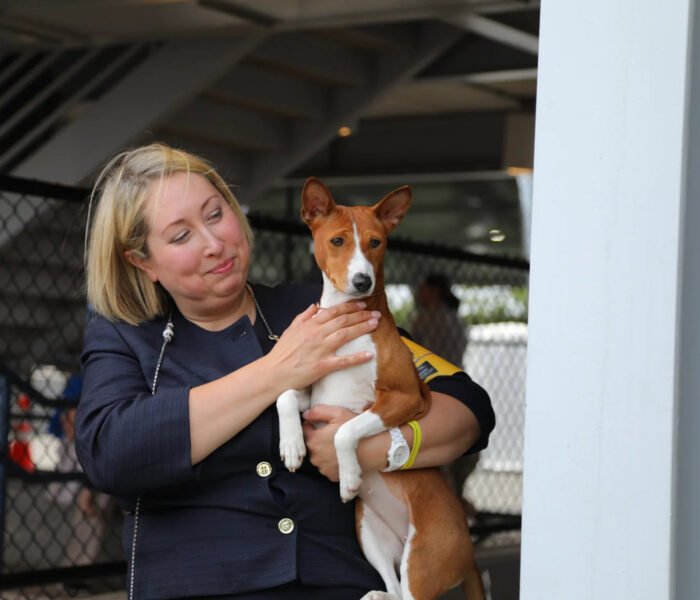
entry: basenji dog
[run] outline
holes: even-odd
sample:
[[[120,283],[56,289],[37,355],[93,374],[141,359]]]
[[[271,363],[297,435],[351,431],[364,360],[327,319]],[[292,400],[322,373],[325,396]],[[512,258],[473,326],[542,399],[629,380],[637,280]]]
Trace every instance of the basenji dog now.
[[[302,191],[302,217],[313,233],[315,258],[323,274],[324,283],[320,305],[321,309],[354,299],[364,299],[368,310],[378,310],[382,315],[375,330],[346,344],[337,351],[338,355],[370,350],[374,358],[367,363],[331,373],[315,383],[310,390],[287,390],[277,400],[280,423],[280,454],[288,469],[292,472],[299,467],[306,453],[299,412],[318,404],[342,406],[358,414],[338,428],[334,439],[338,460],[341,498],[347,502],[359,494],[356,506],[357,535],[366,557],[382,577],[387,590],[368,592],[362,600],[396,599],[407,600],[432,600],[462,582],[468,600],[483,600],[484,592],[480,574],[474,562],[473,549],[463,509],[437,468],[363,473],[356,454],[358,442],[362,439],[404,424],[425,414],[430,406],[430,392],[415,368],[410,350],[402,340],[389,308],[384,288],[383,261],[388,233],[398,225],[411,204],[410,187],[399,188],[371,207],[337,205],[326,187],[319,179],[309,178]]]

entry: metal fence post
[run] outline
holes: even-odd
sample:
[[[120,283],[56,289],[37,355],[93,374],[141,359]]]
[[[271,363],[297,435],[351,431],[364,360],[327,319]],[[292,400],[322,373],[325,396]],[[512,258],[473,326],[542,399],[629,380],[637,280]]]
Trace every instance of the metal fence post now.
[[[284,258],[284,269],[285,281],[290,282],[299,280],[294,277],[294,272],[292,262],[292,255],[294,246],[294,242],[291,235],[286,234],[284,240],[285,247]],[[295,190],[289,185],[285,190],[285,218],[290,221],[293,221],[295,217]]]
[[[9,456],[9,429],[10,407],[10,389],[8,381],[6,377],[0,375],[0,572],[4,571],[4,547],[6,507],[7,479],[7,475]]]

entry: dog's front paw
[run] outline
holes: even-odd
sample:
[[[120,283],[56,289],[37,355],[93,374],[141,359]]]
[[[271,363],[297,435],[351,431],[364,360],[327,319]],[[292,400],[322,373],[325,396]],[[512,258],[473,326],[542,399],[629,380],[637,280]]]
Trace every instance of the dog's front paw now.
[[[361,600],[399,600],[397,596],[386,592],[380,591],[370,591],[361,598]]]
[[[280,456],[285,465],[290,472],[295,472],[301,465],[306,454],[306,448],[304,442],[303,435],[296,435],[292,436],[280,437]]]
[[[356,497],[362,484],[361,470],[359,469],[350,469],[346,470],[340,474],[340,495],[343,502],[347,502]]]

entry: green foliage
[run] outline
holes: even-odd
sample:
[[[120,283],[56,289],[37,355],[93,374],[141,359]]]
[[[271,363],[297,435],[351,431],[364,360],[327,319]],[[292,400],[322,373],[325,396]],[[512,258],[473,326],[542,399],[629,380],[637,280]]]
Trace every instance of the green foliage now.
[[[485,324],[503,322],[518,322],[527,323],[528,317],[528,288],[524,286],[489,286],[487,287],[474,287],[464,288],[459,295],[461,300],[460,313],[465,322],[470,325]]]
[[[527,323],[528,317],[528,288],[524,286],[503,286],[455,286],[454,292],[460,299],[459,315],[464,321],[466,325],[473,325],[506,322],[518,322]],[[397,325],[410,331],[411,321],[415,312],[415,302],[413,297],[409,296],[390,306]]]
[[[403,303],[398,307],[392,308],[392,313],[398,326],[410,331],[410,325],[412,317],[415,311],[415,303],[413,298],[410,298]]]

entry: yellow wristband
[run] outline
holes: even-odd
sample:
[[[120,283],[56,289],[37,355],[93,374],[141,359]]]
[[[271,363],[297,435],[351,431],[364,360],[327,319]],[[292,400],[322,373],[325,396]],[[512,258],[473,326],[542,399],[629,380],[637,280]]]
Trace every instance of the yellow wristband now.
[[[422,431],[420,426],[418,422],[414,420],[407,423],[413,430],[414,436],[412,448],[407,462],[399,469],[403,470],[408,469],[413,465],[418,454],[420,449],[422,438]]]

